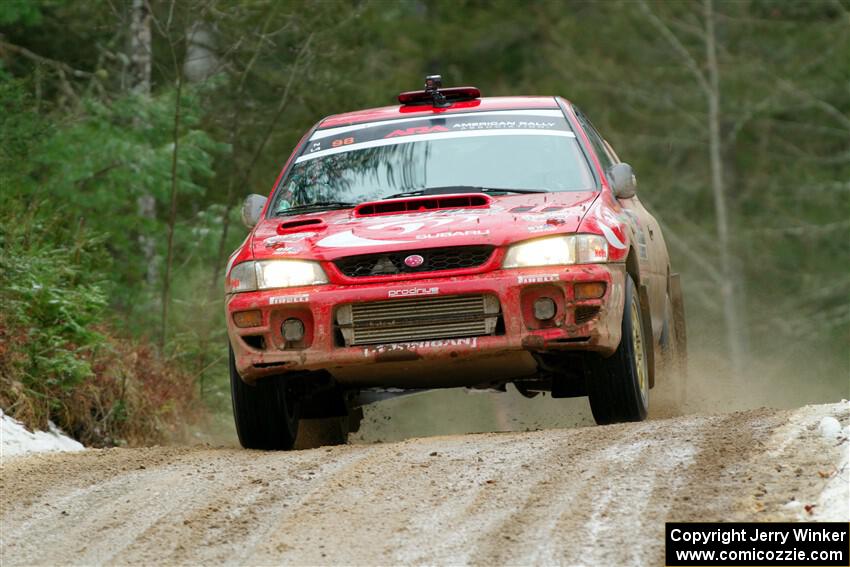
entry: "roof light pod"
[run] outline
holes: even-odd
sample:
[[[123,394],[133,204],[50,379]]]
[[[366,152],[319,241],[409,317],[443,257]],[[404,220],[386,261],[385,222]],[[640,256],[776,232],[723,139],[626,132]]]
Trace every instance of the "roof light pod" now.
[[[471,86],[442,88],[442,79],[440,75],[430,75],[425,77],[425,89],[421,91],[411,91],[403,92],[398,95],[398,100],[401,105],[418,105],[431,104],[436,108],[444,108],[450,106],[452,102],[471,100],[481,98],[480,90],[476,87]]]

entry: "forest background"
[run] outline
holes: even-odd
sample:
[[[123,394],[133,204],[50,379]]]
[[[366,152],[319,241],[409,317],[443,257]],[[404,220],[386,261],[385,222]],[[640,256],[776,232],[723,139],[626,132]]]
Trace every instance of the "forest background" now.
[[[240,202],[250,193],[266,194],[301,134],[324,115],[393,103],[398,91],[420,88],[424,74],[441,73],[447,85],[474,84],[486,95],[559,94],[577,103],[636,172],[642,201],[660,218],[676,271],[682,272],[688,311],[693,406],[790,405],[850,398],[850,0],[795,1],[473,1],[1,0],[0,5],[0,363],[0,408],[34,427],[51,419],[83,442],[94,445],[140,444],[185,438],[187,430],[229,412],[222,278],[226,259],[247,234],[239,219]],[[523,427],[561,418],[526,415],[506,419],[514,400],[474,402],[449,395],[440,406],[408,401],[398,425],[413,424],[421,434],[466,414],[465,428]]]

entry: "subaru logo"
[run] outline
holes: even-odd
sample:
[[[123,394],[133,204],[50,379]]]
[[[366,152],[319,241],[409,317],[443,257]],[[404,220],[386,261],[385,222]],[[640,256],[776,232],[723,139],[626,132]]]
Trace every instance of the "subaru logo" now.
[[[404,260],[404,264],[411,268],[415,268],[421,266],[424,262],[423,256],[416,254],[407,256]]]

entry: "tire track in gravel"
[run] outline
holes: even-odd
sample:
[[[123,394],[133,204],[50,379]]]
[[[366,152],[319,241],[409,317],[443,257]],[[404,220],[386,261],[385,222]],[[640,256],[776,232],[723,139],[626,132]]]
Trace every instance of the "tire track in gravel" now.
[[[138,464],[138,471],[127,472],[81,487],[63,487],[67,493],[49,492],[32,502],[29,514],[12,529],[5,528],[14,523],[3,520],[4,550],[8,541],[12,553],[4,553],[4,559],[11,559],[17,552],[26,555],[28,564],[63,564],[69,551],[83,564],[150,562],[164,554],[180,561],[200,552],[211,560],[222,560],[233,555],[233,542],[246,540],[258,521],[245,521],[245,517],[256,515],[255,506],[265,504],[269,510],[282,509],[303,497],[304,471],[310,471],[322,478],[331,478],[353,461],[368,457],[369,449],[336,448],[336,458],[326,463],[316,462],[320,452],[303,452],[290,455],[239,451],[186,451],[185,462],[169,461],[165,467]],[[241,523],[238,511],[250,510],[252,514],[244,514]],[[67,551],[61,542],[70,542],[74,547]]]
[[[833,415],[845,428],[850,422],[850,403],[787,411],[763,410],[577,429],[432,437],[378,445],[356,445],[281,453],[198,447],[94,450],[14,459],[0,464],[0,558],[4,566],[72,564],[367,564],[432,563],[471,564],[660,564],[663,556],[664,521],[713,520],[771,521],[835,517],[809,516],[802,506],[816,504],[824,487],[835,475],[836,454],[847,449],[847,435],[826,443],[816,428],[823,415]]]

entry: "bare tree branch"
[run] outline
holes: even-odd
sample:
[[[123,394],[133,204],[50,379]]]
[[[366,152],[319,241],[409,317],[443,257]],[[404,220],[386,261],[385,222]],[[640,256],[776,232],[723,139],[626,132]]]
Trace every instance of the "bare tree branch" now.
[[[790,81],[786,79],[779,79],[779,86],[787,92],[807,102],[813,106],[820,109],[834,118],[850,131],[850,118],[829,102],[817,97],[811,93],[800,89]]]
[[[664,22],[654,13],[644,0],[639,0],[638,5],[651,23],[667,41],[676,52],[683,60],[688,70],[693,74],[706,96],[711,96],[712,90],[707,79],[701,70],[697,62],[680,40]]]
[[[20,55],[35,62],[51,67],[63,73],[63,78],[66,74],[76,78],[90,78],[95,75],[91,72],[85,71],[73,68],[63,62],[45,57],[37,54],[24,47],[16,45],[0,39],[0,54],[4,49]]]

